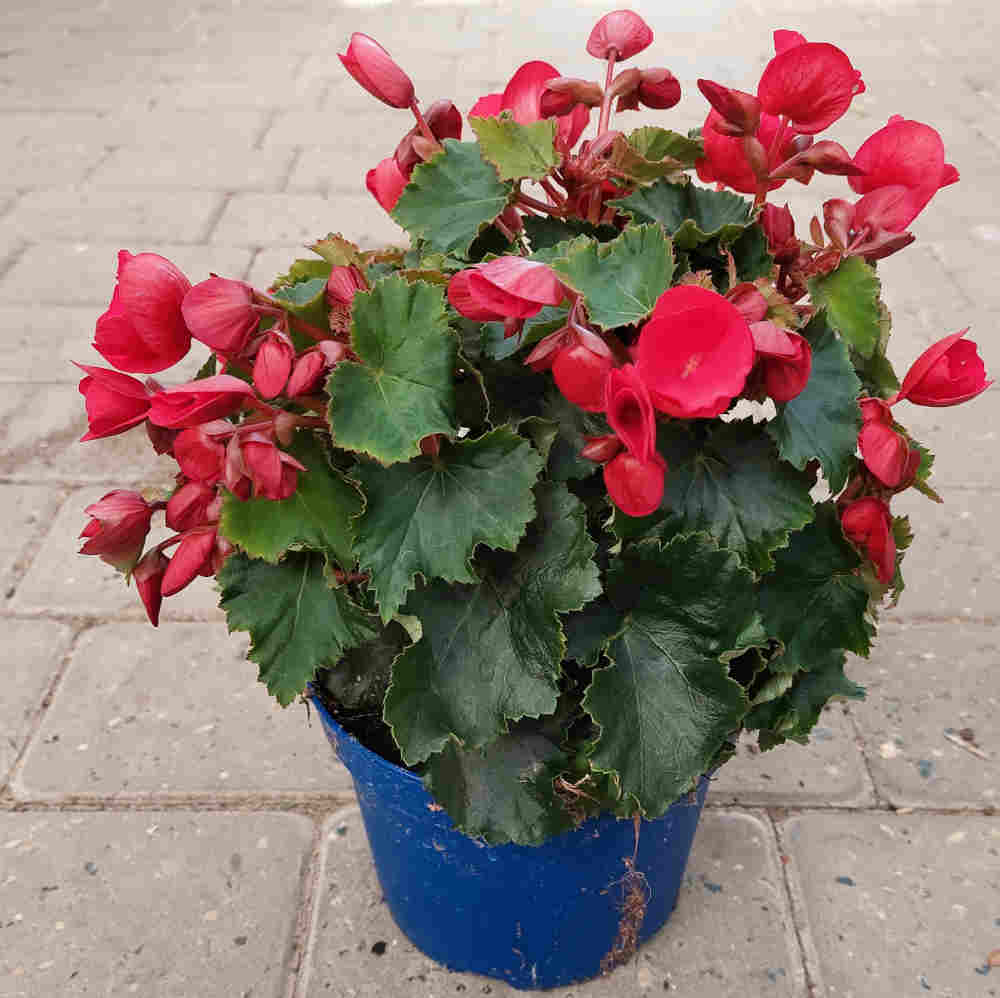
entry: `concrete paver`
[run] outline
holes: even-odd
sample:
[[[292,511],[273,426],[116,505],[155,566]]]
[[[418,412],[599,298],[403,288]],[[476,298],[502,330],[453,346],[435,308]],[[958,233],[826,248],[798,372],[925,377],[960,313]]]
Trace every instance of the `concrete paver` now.
[[[60,490],[40,485],[25,486],[0,484],[0,516],[5,527],[0,533],[0,584],[3,588],[5,599],[8,594],[6,590],[22,556],[33,541],[41,539],[47,531],[61,500]]]
[[[801,903],[810,926],[809,934],[819,960],[817,994],[851,998],[875,997],[920,998],[928,993],[953,998],[986,998],[997,991],[986,957],[997,945],[997,906],[1000,899],[1000,867],[995,860],[1000,843],[1000,826],[994,819],[965,815],[808,814],[788,820],[781,833],[790,855],[792,875],[799,884]]]
[[[1000,654],[997,629],[970,623],[919,624],[885,629],[887,639],[876,649],[868,663],[853,661],[850,673],[868,688],[867,700],[851,706],[859,727],[874,780],[881,794],[895,806],[995,807],[1000,804],[1000,693],[996,677]]]
[[[518,995],[550,995],[554,998],[616,998],[621,995],[669,992],[693,998],[758,994],[793,997],[802,993],[802,973],[790,936],[791,925],[769,827],[750,815],[709,811],[702,816],[676,910],[663,930],[641,948],[636,960],[605,978],[547,991],[518,991],[503,983],[472,974],[448,972],[421,954],[396,927],[381,896],[359,813],[352,809],[332,819],[326,844],[307,992],[309,998],[338,994],[365,998],[401,994],[423,998],[460,991],[509,998]]]
[[[219,995],[279,998],[284,992],[301,876],[312,836],[311,822],[300,817],[270,814],[234,815],[174,812],[80,814],[52,812],[0,813],[0,897],[4,914],[0,929],[0,994],[34,998],[143,994],[166,998]]]
[[[16,795],[30,799],[86,794],[112,797],[140,793],[214,793],[264,791],[346,792],[352,789],[349,775],[331,752],[324,751],[322,731],[314,714],[310,730],[305,706],[293,705],[283,710],[255,679],[257,667],[245,659],[248,642],[244,634],[228,636],[222,623],[180,625],[158,629],[150,640],[147,623],[101,626],[86,633],[76,647],[67,672],[14,785]]]

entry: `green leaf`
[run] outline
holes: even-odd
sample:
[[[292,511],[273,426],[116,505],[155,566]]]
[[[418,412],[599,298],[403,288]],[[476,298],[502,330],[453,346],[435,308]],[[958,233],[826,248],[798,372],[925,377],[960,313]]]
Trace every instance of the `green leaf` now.
[[[572,818],[562,807],[553,790],[553,779],[568,766],[566,755],[540,734],[505,734],[481,750],[463,748],[451,742],[428,762],[424,783],[429,792],[445,809],[457,827],[468,835],[482,838],[491,845],[512,842],[524,845],[538,845],[550,837],[573,828]]]
[[[740,646],[740,635],[749,630],[754,617],[753,580],[732,552],[718,549],[705,535],[677,537],[662,549],[648,544],[631,549],[612,570],[608,594],[613,604],[626,611],[624,627],[608,648],[613,665],[595,671],[583,705],[601,728],[590,758],[597,770],[618,773],[623,793],[634,798],[644,815],[656,818],[700,777],[728,737],[737,728],[749,705],[741,686],[729,677],[725,659]]]
[[[501,180],[516,180],[527,178],[537,181],[548,175],[560,162],[560,157],[555,148],[556,119],[544,119],[527,124],[517,123],[508,111],[497,117],[469,117],[469,124],[478,137],[482,157],[495,166]]]
[[[200,380],[214,376],[217,372],[217,362],[215,353],[213,351],[199,368],[195,376],[194,380]]]
[[[774,266],[774,257],[770,254],[767,237],[759,225],[754,224],[748,227],[735,241],[730,248],[734,259],[737,277],[740,282],[752,282],[760,278],[771,276]]]
[[[348,266],[353,265],[364,268],[364,257],[357,246],[339,234],[329,233],[326,237],[308,246],[312,251],[316,253],[331,266]]]
[[[325,558],[317,553],[291,553],[276,565],[235,553],[228,558],[219,573],[220,605],[226,613],[229,630],[249,631],[252,643],[247,657],[259,665],[259,677],[282,705],[286,706],[303,691],[319,666],[339,659],[347,649],[373,638],[377,633],[372,616],[351,600],[343,588],[334,589],[329,586],[324,570]]]
[[[883,302],[879,302],[880,326],[879,340],[871,356],[865,359],[858,351],[851,351],[851,360],[860,379],[866,395],[877,398],[888,398],[900,389],[900,382],[891,363],[886,355],[891,329],[891,314]]]
[[[468,749],[483,747],[508,730],[508,722],[552,713],[556,707],[565,642],[558,614],[577,610],[600,593],[598,569],[591,559],[596,547],[588,535],[583,505],[562,486],[541,483],[536,489],[538,516],[515,554],[486,558],[478,585],[450,585],[440,581],[416,588],[407,602],[406,612],[420,617],[423,637],[396,660],[383,714],[408,765],[423,761],[454,739]]]
[[[272,283],[276,296],[281,297],[277,292],[286,292],[290,289],[313,280],[322,279],[325,283],[329,276],[332,268],[330,263],[322,259],[296,259],[286,274],[279,275]],[[305,293],[301,290],[297,293],[301,296]]]
[[[880,283],[873,268],[859,257],[847,257],[832,273],[807,281],[811,299],[816,308],[825,308],[830,326],[855,350],[864,358],[871,357],[879,342],[881,331],[881,315],[879,303]]]
[[[662,180],[650,187],[640,188],[627,197],[609,203],[630,214],[638,222],[659,222],[673,239],[676,248],[688,250],[714,239],[722,245],[728,245],[738,238],[751,223],[751,204],[743,198],[730,192],[721,192],[698,187],[690,183],[680,184]]]
[[[380,716],[385,694],[391,678],[391,667],[394,660],[410,642],[407,633],[402,624],[392,620],[375,638],[348,650],[337,663],[330,663],[322,678],[323,686],[339,705],[350,710],[368,710]]]
[[[539,412],[543,418],[554,423],[557,429],[557,435],[549,452],[548,474],[555,482],[589,478],[599,470],[599,466],[579,455],[585,444],[585,436],[608,434],[609,430],[599,416],[586,412],[568,401],[560,392],[549,390],[542,400]]]
[[[431,250],[446,254],[454,253],[464,257],[481,229],[496,219],[506,206],[514,189],[512,182],[501,182],[494,167],[482,159],[478,143],[444,139],[444,150],[425,163],[417,164],[391,215],[413,237],[423,239]]]
[[[633,183],[647,185],[664,178],[680,179],[683,164],[671,158],[660,157],[654,160],[646,158],[623,136],[619,136],[612,147],[608,160],[621,185]]]
[[[574,218],[560,219],[552,216],[526,215],[522,220],[525,232],[530,242],[533,253],[546,248],[550,248],[584,234],[600,241],[608,241],[618,237],[619,231],[616,227],[607,225],[596,226]]]
[[[329,418],[336,446],[366,453],[385,464],[417,456],[421,438],[436,433],[451,435],[457,430],[454,417],[455,396],[453,377],[458,344],[447,323],[442,289],[423,282],[408,283],[400,276],[382,278],[370,292],[360,292],[354,298],[352,316],[352,345],[361,363],[343,362],[335,367],[326,385],[330,396]]]
[[[825,659],[832,649],[846,649],[862,655],[868,655],[873,629],[866,616],[869,596],[866,586],[856,573],[861,560],[843,536],[834,504],[818,505],[814,522],[792,536],[788,547],[777,553],[775,571],[760,581],[759,604],[766,632],[786,646],[781,660],[771,665],[776,671],[793,672],[799,669],[809,670]]]
[[[812,370],[804,391],[788,403],[777,405],[777,416],[767,423],[766,430],[778,446],[781,457],[797,468],[804,469],[809,461],[815,459],[819,461],[832,492],[837,493],[843,488],[854,465],[861,417],[857,399],[861,386],[844,345],[827,325],[823,315],[816,315],[803,332],[812,347]]]
[[[622,612],[603,597],[598,597],[580,611],[567,615],[564,622],[567,639],[567,657],[586,667],[596,666],[612,637],[620,630],[623,620]]]
[[[310,278],[302,282],[284,286],[274,291],[273,296],[275,300],[283,304],[287,311],[309,323],[323,329],[327,328],[328,320],[328,309],[325,294],[327,278],[323,276]],[[291,332],[296,345],[300,350],[312,345],[312,341],[300,334],[293,328]],[[318,265],[325,267],[324,261],[314,261]]]
[[[523,348],[532,345],[566,324],[568,309],[558,306],[543,306],[537,314],[525,320],[520,334],[508,337],[504,336],[504,324],[497,322],[482,323],[482,349],[487,356],[495,360],[502,360],[512,356]]]
[[[669,130],[651,126],[645,126],[632,131],[627,138],[629,145],[646,160],[655,161],[670,158],[683,167],[692,167],[696,161],[704,155],[704,146],[700,140],[690,138]]]
[[[602,244],[591,241],[573,248],[566,258],[553,262],[552,267],[570,285],[585,298],[591,322],[605,330],[640,322],[651,312],[658,298],[669,286],[674,267],[671,243],[657,225],[640,225],[627,228],[615,241]]]
[[[477,545],[514,551],[535,511],[532,489],[545,462],[528,441],[505,426],[477,438],[443,445],[438,458],[423,457],[385,468],[371,462],[361,462],[356,470],[367,501],[356,527],[356,549],[362,569],[369,572],[383,621],[394,617],[417,575],[455,582],[477,582],[469,564]]]
[[[737,553],[754,572],[767,572],[773,565],[772,552],[787,545],[789,536],[812,519],[811,479],[780,461],[773,444],[754,426],[743,420],[719,424],[700,445],[683,428],[667,427],[659,434],[659,448],[669,465],[661,513],[636,520],[616,513],[615,532],[622,537],[667,537],[699,530],[709,532],[720,545]]]
[[[307,471],[299,473],[297,489],[289,498],[279,501],[257,498],[242,501],[227,491],[224,496],[220,524],[221,533],[251,557],[275,563],[290,549],[300,545],[321,551],[332,557],[347,571],[352,567],[355,560],[352,550],[352,519],[362,508],[362,498],[356,489],[331,467],[323,449],[311,433],[299,432],[289,452],[306,466]]]

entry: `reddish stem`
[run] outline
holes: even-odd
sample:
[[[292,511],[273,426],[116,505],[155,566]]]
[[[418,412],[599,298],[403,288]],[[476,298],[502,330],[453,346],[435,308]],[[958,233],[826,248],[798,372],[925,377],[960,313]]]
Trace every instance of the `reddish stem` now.
[[[437,145],[438,141],[419,108],[416,98],[414,98],[410,106],[420,129],[425,138]]]
[[[566,214],[565,209],[557,206],[547,204],[519,191],[516,198],[518,204],[550,214],[558,216],[562,216]]]
[[[604,94],[601,105],[597,135],[602,135],[608,130],[613,100],[610,91],[617,54],[617,49],[611,48],[608,58],[608,65],[604,90]]]

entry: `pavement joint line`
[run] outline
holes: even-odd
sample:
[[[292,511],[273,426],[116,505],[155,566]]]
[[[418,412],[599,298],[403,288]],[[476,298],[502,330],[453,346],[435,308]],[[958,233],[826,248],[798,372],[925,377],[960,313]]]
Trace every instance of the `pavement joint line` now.
[[[204,231],[201,239],[196,241],[200,244],[207,245],[211,244],[211,238],[218,226],[233,196],[232,192],[224,192],[215,210],[211,215],[206,223]]]
[[[286,998],[296,998],[300,994],[304,998],[312,952],[312,944],[319,915],[319,906],[322,895],[322,883],[325,866],[325,844],[328,837],[327,827],[336,813],[342,812],[344,808],[314,821],[312,842],[308,860],[304,863],[299,892],[299,901],[287,960],[288,974],[287,984],[284,993]]]
[[[105,147],[104,152],[85,172],[79,183],[79,186],[87,185],[92,179],[100,168],[104,166],[118,150],[122,148],[120,145],[109,145]]]
[[[267,812],[296,814],[312,818],[323,818],[357,802],[353,792],[257,792],[253,791],[206,794],[125,795],[103,798],[81,794],[53,800],[19,798],[8,785],[0,796],[0,813],[113,813],[120,814],[154,812],[251,814]]]
[[[303,149],[300,145],[293,148],[293,152],[287,168],[280,183],[280,190],[285,193],[289,193],[288,188],[292,177],[300,161],[303,154]]]
[[[20,261],[27,251],[30,244],[23,241],[19,241],[14,250],[6,256],[0,256],[0,280]],[[16,196],[12,204],[16,202],[17,198]]]
[[[262,150],[264,146],[264,141],[276,122],[281,111],[275,107],[266,112],[265,118],[264,122],[251,147],[253,150]]]
[[[878,808],[889,807],[888,802],[883,796],[875,776],[871,761],[865,749],[866,743],[856,716],[849,710],[844,712],[847,722],[854,734],[854,743],[859,754],[861,763],[862,780],[866,787],[871,793]]]

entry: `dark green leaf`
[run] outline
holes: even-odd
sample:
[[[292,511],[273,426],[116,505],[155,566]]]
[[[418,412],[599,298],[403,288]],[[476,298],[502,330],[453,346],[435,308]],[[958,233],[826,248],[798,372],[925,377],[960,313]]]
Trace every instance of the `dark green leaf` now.
[[[561,219],[550,216],[525,215],[522,220],[525,232],[530,242],[533,252],[552,247],[581,235],[586,235],[604,242],[618,237],[620,231],[612,225],[597,226],[575,219]]]
[[[347,649],[373,638],[377,634],[374,618],[351,600],[343,588],[331,588],[326,577],[323,556],[315,553],[291,553],[276,566],[235,552],[227,559],[218,576],[221,594],[220,605],[226,613],[230,632],[240,630],[250,632],[251,644],[248,658],[259,665],[259,678],[284,707],[301,694],[319,666],[339,659]]]
[[[556,119],[544,119],[526,124],[515,122],[509,112],[496,117],[469,117],[469,124],[478,137],[482,158],[494,165],[501,180],[516,180],[527,178],[537,181],[548,175],[560,162],[560,157],[555,148]]]
[[[199,368],[195,376],[194,380],[199,380],[214,376],[217,372],[217,365],[215,353],[211,353],[205,361]]]
[[[485,354],[495,360],[502,360],[512,356],[523,348],[533,345],[546,336],[565,325],[569,309],[558,306],[545,306],[534,316],[526,319],[519,335],[505,337],[504,323],[496,322],[482,323],[482,349]]]
[[[871,357],[880,340],[882,318],[879,303],[880,283],[873,268],[859,257],[849,257],[842,261],[839,267],[827,275],[809,280],[808,285],[813,304],[820,308],[825,308],[830,326],[855,350],[864,358]]]
[[[568,644],[566,653],[568,658],[573,659],[583,666],[592,667],[597,665],[609,642],[621,627],[623,622],[622,612],[602,596],[592,601],[580,611],[567,615],[564,622]]]
[[[423,239],[431,250],[446,254],[465,256],[479,232],[498,217],[506,206],[513,191],[513,183],[499,181],[495,167],[482,159],[478,143],[444,139],[444,150],[425,163],[418,164],[392,212],[392,217],[414,237]]]
[[[535,734],[509,734],[501,736],[482,750],[462,748],[451,742],[429,761],[424,781],[428,790],[445,809],[459,829],[470,836],[480,837],[490,844],[513,842],[524,845],[539,845],[549,837],[573,828],[572,818],[562,807],[553,790],[553,780],[567,765],[566,755],[543,736]]]
[[[730,248],[735,262],[737,277],[740,282],[752,282],[760,278],[771,276],[774,266],[774,257],[770,254],[767,237],[759,225],[754,224],[747,228],[732,244]]]
[[[659,222],[673,239],[675,246],[688,251],[715,238],[722,245],[728,245],[738,238],[750,223],[750,203],[737,194],[715,191],[690,184],[679,184],[662,180],[650,187],[640,188],[625,198],[609,202],[631,215],[638,222]]]
[[[608,649],[613,665],[596,671],[583,705],[602,729],[591,756],[595,769],[619,774],[623,794],[633,797],[646,817],[659,816],[676,799],[694,785],[749,708],[742,686],[729,677],[725,659],[739,649],[741,635],[751,629],[754,615],[752,578],[732,553],[717,548],[706,536],[697,534],[676,538],[661,550],[655,545],[638,545],[619,560],[609,580],[610,601],[626,612],[623,628]]]
[[[454,417],[455,395],[453,379],[458,344],[446,321],[443,290],[420,281],[409,284],[400,276],[390,276],[379,281],[370,292],[359,292],[353,300],[352,345],[362,363],[342,362],[336,366],[326,385],[330,396],[329,418],[336,446],[365,453],[386,464],[418,455],[420,439],[435,432],[451,436],[457,429]]]
[[[397,621],[391,621],[374,639],[347,650],[338,663],[331,663],[322,678],[324,688],[339,705],[350,710],[370,710],[378,717],[381,713],[384,697],[390,681],[392,663],[410,642],[404,628]]]
[[[669,157],[683,167],[693,166],[696,160],[704,155],[704,146],[700,140],[691,138],[669,130],[650,126],[645,126],[631,132],[627,137],[629,145],[648,161],[656,161]]]
[[[813,356],[810,378],[803,392],[790,402],[777,405],[777,416],[767,424],[767,432],[777,444],[782,458],[801,470],[813,459],[819,460],[832,492],[837,493],[843,488],[854,463],[861,417],[857,400],[861,385],[855,373],[845,346],[834,334],[820,314],[813,319],[803,333],[810,342]]]
[[[505,426],[477,438],[443,445],[438,458],[423,457],[384,468],[372,462],[361,462],[356,472],[366,498],[366,508],[357,521],[355,546],[362,569],[370,573],[383,620],[393,618],[418,574],[427,579],[441,578],[448,581],[476,582],[469,563],[478,544],[514,551],[535,511],[532,489],[545,462],[528,441]]]
[[[552,713],[556,707],[565,642],[558,614],[578,609],[601,592],[597,567],[591,559],[596,547],[587,532],[584,507],[561,486],[542,484],[535,489],[539,515],[515,554],[487,559],[477,585],[450,585],[440,581],[416,588],[407,602],[406,612],[420,618],[423,638],[396,660],[383,714],[407,763],[412,765],[440,751],[451,738],[469,749],[483,747],[508,730],[509,721]]]
[[[302,289],[301,285],[314,280],[322,279],[325,283],[331,273],[332,265],[324,259],[296,259],[286,274],[279,275],[272,283],[272,287],[276,289],[275,296],[302,304],[304,296],[315,297],[315,293]],[[293,294],[289,294],[295,286],[299,286],[299,291]]]
[[[599,465],[580,456],[580,452],[585,445],[585,436],[606,434],[610,431],[599,416],[586,412],[568,401],[557,391],[549,390],[541,402],[540,411],[542,417],[557,425],[557,435],[549,452],[548,473],[553,480],[564,481],[589,478],[599,470]]]
[[[220,526],[222,533],[251,557],[275,563],[291,548],[299,545],[317,549],[331,556],[346,570],[350,570],[355,560],[352,550],[352,519],[362,508],[362,498],[356,489],[331,467],[321,446],[310,432],[299,432],[289,452],[309,469],[299,473],[297,489],[289,499],[277,501],[260,498],[241,501],[228,492],[224,495]]]
[[[591,321],[600,328],[609,329],[640,322],[651,312],[658,298],[669,286],[673,271],[673,258],[671,244],[659,227],[654,225],[629,226],[615,241],[602,244],[593,241],[574,247],[564,259],[556,260],[551,266],[571,287],[584,296]]]

